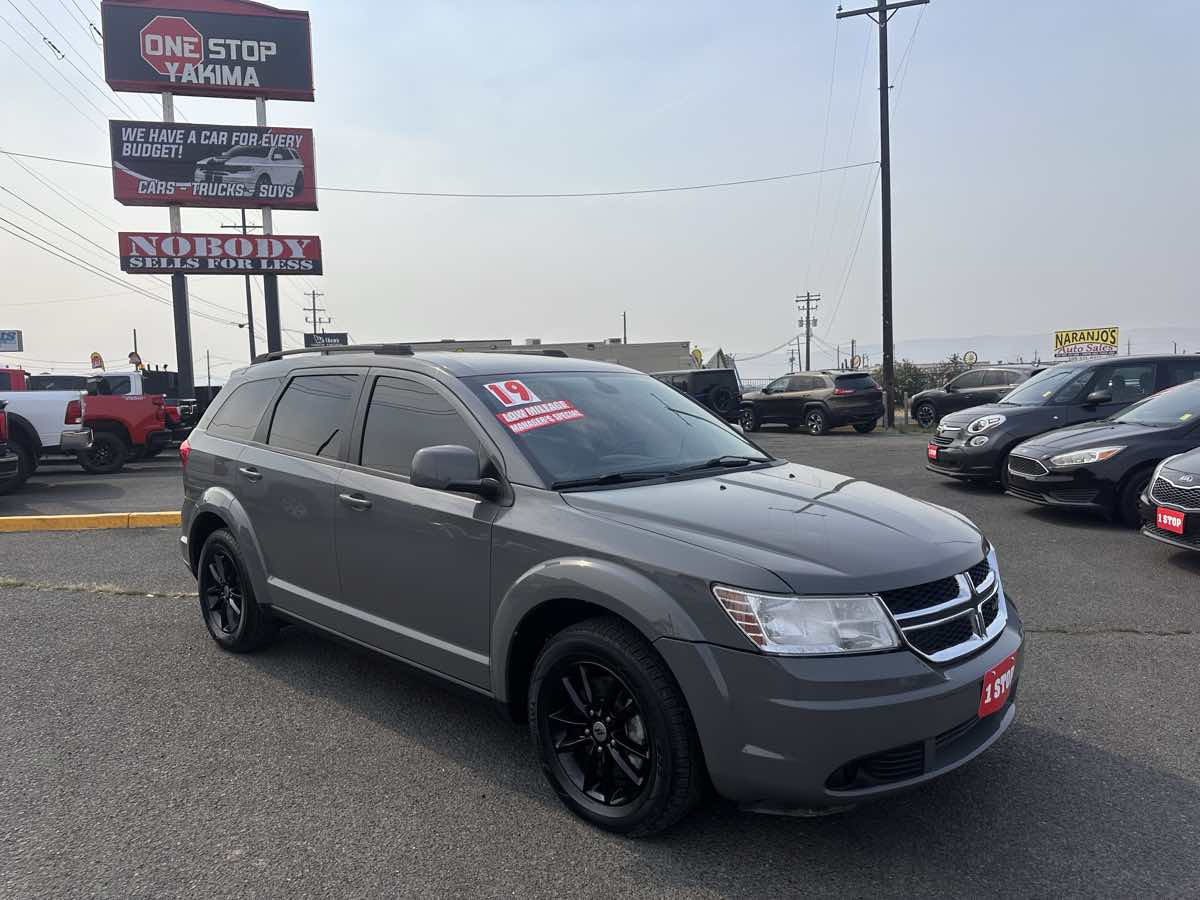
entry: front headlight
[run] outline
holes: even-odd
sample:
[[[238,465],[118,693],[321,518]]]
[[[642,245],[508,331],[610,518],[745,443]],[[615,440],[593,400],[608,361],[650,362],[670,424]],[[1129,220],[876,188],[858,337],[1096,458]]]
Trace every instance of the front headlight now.
[[[718,585],[713,587],[713,593],[739,629],[762,651],[776,654],[803,655],[886,650],[899,647],[898,636],[879,598],[870,595],[832,596],[793,596],[762,594]]]
[[[967,432],[972,435],[979,434],[992,428],[996,427],[1006,421],[1006,417],[1001,414],[993,414],[974,419],[967,427]]]
[[[1125,448],[1122,446],[1112,446],[1092,448],[1061,454],[1051,457],[1049,461],[1052,467],[1069,467],[1092,464],[1109,459]]]

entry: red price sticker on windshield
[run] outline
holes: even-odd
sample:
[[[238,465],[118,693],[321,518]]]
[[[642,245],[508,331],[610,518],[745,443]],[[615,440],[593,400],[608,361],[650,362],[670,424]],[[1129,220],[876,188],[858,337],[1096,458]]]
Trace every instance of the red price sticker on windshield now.
[[[491,393],[504,407],[511,407],[539,401],[540,398],[518,379],[512,379],[504,381],[485,384],[484,389]]]
[[[519,434],[546,426],[585,418],[584,414],[574,407],[568,400],[556,400],[497,413],[497,417],[513,434]]]

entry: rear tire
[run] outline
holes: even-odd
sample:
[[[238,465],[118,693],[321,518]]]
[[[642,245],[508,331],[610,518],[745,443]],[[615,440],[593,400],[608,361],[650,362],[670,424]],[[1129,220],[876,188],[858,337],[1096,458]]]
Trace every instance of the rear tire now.
[[[804,421],[804,429],[810,434],[816,436],[824,435],[830,429],[828,414],[820,407],[814,407],[806,411]]]
[[[918,424],[923,428],[930,428],[934,426],[938,419],[936,408],[932,402],[925,401],[917,405],[913,411],[914,416]]]
[[[125,443],[119,436],[109,432],[100,431],[93,434],[93,442],[87,449],[80,451],[78,456],[81,466],[91,474],[114,474],[122,469],[128,455],[128,449]]]
[[[1153,467],[1132,473],[1122,486],[1117,496],[1114,518],[1131,528],[1137,528],[1141,526],[1141,518],[1138,503],[1138,498],[1148,485],[1153,473]]]
[[[868,423],[860,423],[853,426],[858,433],[865,434],[872,432],[877,428],[877,420],[874,420]]]
[[[617,833],[640,837],[663,831],[682,819],[698,802],[705,781],[701,750],[689,710],[670,670],[642,635],[622,620],[601,616],[566,628],[548,642],[534,665],[529,691],[528,714],[531,735],[546,778],[568,809],[595,826]]]
[[[18,465],[17,474],[8,479],[0,480],[0,496],[18,490],[33,473],[35,466],[34,462],[35,458],[33,452],[23,444],[14,441],[9,444],[9,450],[17,457]]]
[[[231,532],[220,528],[211,534],[202,547],[197,568],[197,583],[201,616],[212,638],[223,649],[237,653],[250,652],[268,643],[278,631],[278,624],[268,611],[258,605],[236,541]]]
[[[742,409],[739,418],[739,422],[746,433],[756,432],[760,430],[761,425],[753,408],[747,407]]]

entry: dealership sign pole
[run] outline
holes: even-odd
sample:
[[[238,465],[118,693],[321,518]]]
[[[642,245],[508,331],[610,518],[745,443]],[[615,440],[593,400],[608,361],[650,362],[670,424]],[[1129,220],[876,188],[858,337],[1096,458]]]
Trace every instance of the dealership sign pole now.
[[[317,209],[311,132],[304,129],[266,129],[266,99],[314,100],[309,13],[277,9],[249,0],[103,0],[101,7],[104,41],[105,80],[114,90],[162,93],[163,123],[110,122],[115,197],[126,205],[167,205],[170,211],[170,234],[121,233],[121,268],[128,272],[171,272],[177,358],[181,389],[194,390],[186,274],[263,274],[268,352],[282,349],[277,274],[321,274],[320,242],[313,236],[273,238],[272,208]],[[258,239],[182,233],[179,207],[184,206],[260,206],[265,237]],[[173,104],[175,94],[255,99],[258,128],[175,124]]]

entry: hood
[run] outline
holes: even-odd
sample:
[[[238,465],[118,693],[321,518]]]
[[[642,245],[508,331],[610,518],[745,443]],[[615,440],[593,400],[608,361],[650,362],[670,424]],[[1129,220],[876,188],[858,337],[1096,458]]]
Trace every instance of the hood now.
[[[761,390],[753,390],[755,391],[743,392],[742,397],[743,400],[757,400],[767,395]]]
[[[933,387],[921,391],[913,395],[910,399],[910,404],[915,404],[924,399],[931,398],[939,398],[948,395],[943,387]]]
[[[608,490],[563,493],[563,500],[575,509],[696,545],[759,566],[778,575],[795,591],[805,593],[846,593],[892,589],[921,583],[964,571],[984,557],[984,537],[968,519],[948,509],[909,498],[868,482],[801,465],[787,464],[763,469],[681,481]]]
[[[1070,426],[1045,433],[1030,439],[1018,447],[1017,451],[1026,455],[1040,454],[1048,456],[1110,444],[1124,444],[1143,438],[1152,433],[1162,434],[1166,429],[1131,423],[1109,422],[1104,420]]]

